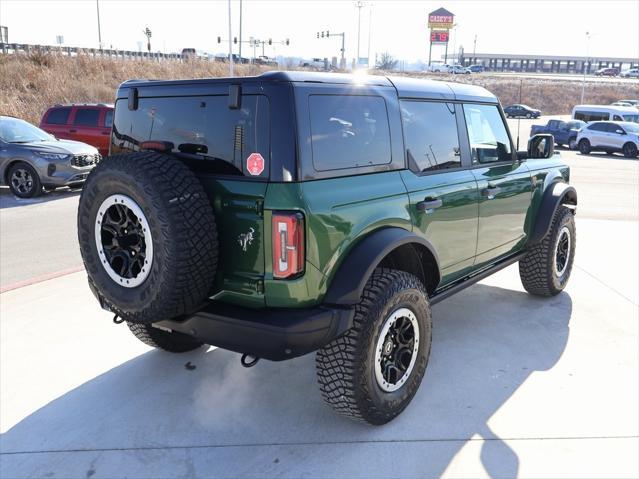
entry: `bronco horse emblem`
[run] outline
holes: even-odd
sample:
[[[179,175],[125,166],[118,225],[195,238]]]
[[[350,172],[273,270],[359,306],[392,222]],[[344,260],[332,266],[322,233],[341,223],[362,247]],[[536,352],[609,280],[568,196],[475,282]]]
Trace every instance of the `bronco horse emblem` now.
[[[252,227],[251,227],[247,233],[243,233],[238,236],[238,242],[242,247],[242,249],[245,253],[247,250],[247,246],[251,245],[254,239],[253,233],[254,235],[255,231]]]

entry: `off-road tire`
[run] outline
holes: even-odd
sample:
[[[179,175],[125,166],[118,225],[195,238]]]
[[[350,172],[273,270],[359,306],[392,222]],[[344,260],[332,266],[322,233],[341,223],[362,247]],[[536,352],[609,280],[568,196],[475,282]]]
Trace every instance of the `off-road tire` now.
[[[581,154],[586,155],[590,154],[591,150],[591,145],[588,139],[583,139],[579,141],[578,147]]]
[[[530,249],[524,258],[519,261],[519,271],[521,280],[524,287],[530,294],[549,297],[556,295],[564,289],[570,277],[574,260],[576,248],[576,230],[573,211],[561,205],[556,212],[549,232],[540,243]],[[565,226],[568,230],[570,235],[570,250],[565,271],[559,277],[555,272],[554,262],[558,237]]]
[[[355,308],[353,327],[346,333],[319,350],[316,356],[316,368],[321,392],[325,401],[343,416],[376,425],[385,424],[401,413],[413,398],[420,384],[427,365],[430,351],[432,330],[431,313],[427,295],[423,285],[415,276],[397,270],[377,268],[367,282],[360,302]],[[381,389],[375,377],[375,349],[385,319],[400,308],[408,308],[415,314],[419,327],[419,345],[414,366],[405,383],[397,391],[387,392]]]
[[[122,318],[133,323],[148,323],[176,317],[193,311],[205,300],[212,290],[218,260],[218,243],[216,225],[212,207],[198,179],[182,162],[168,155],[152,152],[141,152],[107,157],[94,168],[87,178],[80,197],[78,213],[78,234],[81,253],[91,288],[102,304]],[[109,275],[100,258],[95,239],[95,228],[99,209],[104,200],[113,195],[125,195],[135,202],[146,216],[153,245],[151,266],[144,281],[134,287],[126,287],[119,284]]]
[[[177,332],[171,332],[160,329],[148,324],[143,324],[127,322],[130,331],[142,342],[149,346],[166,351],[175,353],[179,353],[191,351],[201,347],[203,343],[187,335]]]
[[[19,198],[32,198],[42,194],[42,184],[39,176],[33,167],[27,163],[23,162],[15,162],[9,169],[7,173],[7,182],[12,193]],[[15,187],[12,182],[13,173],[19,170],[25,171],[31,176],[32,186],[28,191],[22,192]]]

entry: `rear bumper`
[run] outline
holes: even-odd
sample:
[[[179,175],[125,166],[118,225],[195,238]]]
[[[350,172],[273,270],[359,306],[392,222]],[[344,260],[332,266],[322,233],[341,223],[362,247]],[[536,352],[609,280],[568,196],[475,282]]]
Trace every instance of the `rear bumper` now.
[[[348,308],[320,307],[309,309],[269,309],[255,310],[213,301],[210,301],[207,306],[186,318],[160,321],[153,326],[186,334],[208,344],[233,351],[275,361],[290,359],[318,350],[351,328],[353,320],[354,310]]]

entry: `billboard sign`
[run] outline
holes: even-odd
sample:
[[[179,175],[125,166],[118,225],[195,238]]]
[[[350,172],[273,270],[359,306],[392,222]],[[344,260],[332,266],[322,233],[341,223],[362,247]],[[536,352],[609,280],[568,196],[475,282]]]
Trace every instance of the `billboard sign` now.
[[[453,27],[454,19],[454,14],[448,11],[443,8],[441,8],[430,13],[428,17],[428,28],[433,29],[450,29]]]

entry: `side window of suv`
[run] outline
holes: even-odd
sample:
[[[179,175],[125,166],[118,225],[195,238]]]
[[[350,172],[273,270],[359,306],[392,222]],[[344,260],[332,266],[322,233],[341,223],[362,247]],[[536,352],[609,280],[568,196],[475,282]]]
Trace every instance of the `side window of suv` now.
[[[468,133],[473,163],[490,163],[502,161],[512,161],[512,151],[509,136],[497,106],[493,105],[471,104],[464,104],[463,107]]]
[[[63,125],[67,123],[71,108],[57,108],[51,110],[47,116],[46,121],[47,124]]]
[[[113,123],[113,110],[107,110],[105,113],[104,126],[107,128],[111,128]]]
[[[74,121],[74,125],[86,126],[91,127],[97,127],[100,113],[100,109],[86,108],[77,108],[76,113]]]
[[[314,169],[318,171],[335,170],[376,165],[391,163],[390,129],[385,101],[382,97],[374,96],[339,95],[309,95],[309,104],[312,154]]]
[[[406,151],[410,169],[416,172],[424,172],[461,167],[461,160],[455,112],[455,106],[449,103],[414,101],[401,101],[401,109]]]

